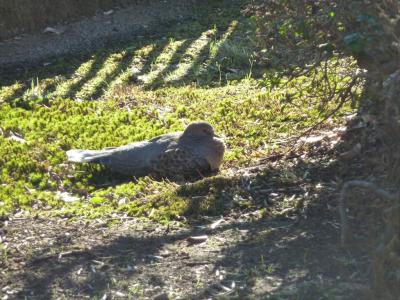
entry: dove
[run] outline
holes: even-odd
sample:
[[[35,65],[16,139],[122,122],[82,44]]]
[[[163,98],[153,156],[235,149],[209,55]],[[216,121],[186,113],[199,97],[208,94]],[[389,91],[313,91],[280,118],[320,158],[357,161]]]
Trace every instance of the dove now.
[[[178,132],[160,135],[149,140],[137,142],[114,148],[108,148],[101,150],[89,150],[73,149],[66,152],[69,161],[76,163],[98,163],[103,165],[108,169],[113,172],[129,176],[140,177],[148,175],[159,177],[175,177],[186,178],[200,175],[200,176],[209,174],[218,170],[223,160],[225,146],[222,140],[215,134],[212,126],[206,122],[193,122],[187,126],[183,132]]]

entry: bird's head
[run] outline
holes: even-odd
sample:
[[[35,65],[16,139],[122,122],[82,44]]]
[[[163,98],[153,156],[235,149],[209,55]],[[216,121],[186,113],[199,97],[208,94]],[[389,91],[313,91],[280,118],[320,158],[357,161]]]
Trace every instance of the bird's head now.
[[[213,127],[208,123],[206,122],[193,122],[187,126],[183,134],[183,136],[193,138],[211,138],[216,137]]]

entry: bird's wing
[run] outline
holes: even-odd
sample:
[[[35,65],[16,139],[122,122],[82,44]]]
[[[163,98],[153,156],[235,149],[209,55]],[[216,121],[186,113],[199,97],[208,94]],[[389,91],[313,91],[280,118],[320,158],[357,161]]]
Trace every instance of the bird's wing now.
[[[190,151],[186,149],[182,148],[172,148],[157,156],[151,160],[151,166],[152,170],[158,174],[163,177],[171,177],[180,176],[187,177],[196,176],[210,171],[210,166],[206,159],[202,158]]]
[[[150,163],[151,159],[157,156],[161,153],[164,152],[168,145],[168,143],[157,143],[144,141],[146,142],[139,142],[116,148],[108,155],[96,161],[103,164],[114,172],[132,176],[145,176],[151,172],[151,168]]]
[[[179,132],[174,132],[176,133],[165,134],[157,136],[149,140],[149,142],[157,142],[170,141],[177,140],[179,137],[181,133]]]

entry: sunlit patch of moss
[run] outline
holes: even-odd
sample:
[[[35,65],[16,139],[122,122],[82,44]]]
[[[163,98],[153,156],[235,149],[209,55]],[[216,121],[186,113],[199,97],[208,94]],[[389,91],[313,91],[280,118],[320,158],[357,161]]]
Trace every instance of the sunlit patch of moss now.
[[[9,86],[0,87],[0,103],[7,101],[9,99],[11,99],[16,96],[17,93],[22,90],[24,86],[22,83],[18,82],[15,83]]]
[[[84,83],[82,87],[76,94],[76,98],[81,99],[90,99],[94,97],[98,97],[98,94],[102,92],[103,89],[108,89],[108,85],[112,80],[119,69],[121,73],[126,69],[122,67],[122,63],[126,64],[126,67],[128,67],[132,58],[132,53],[126,50],[125,50],[112,53],[103,61],[102,65],[90,79]]]
[[[154,43],[146,45],[141,48],[137,50],[135,54],[139,57],[146,58],[156,49],[157,45],[156,43]]]
[[[216,33],[216,29],[211,29],[202,33],[199,38],[192,42],[189,46],[184,52],[181,57],[178,66],[171,70],[165,75],[164,82],[166,83],[174,81],[179,81],[185,76],[189,75],[192,69],[198,67],[199,62],[203,59],[201,55],[212,40]]]
[[[66,97],[71,96],[71,93],[75,92],[73,87],[78,87],[82,81],[90,76],[92,72],[94,72],[96,68],[96,64],[101,65],[103,59],[101,55],[95,55],[87,61],[81,64],[72,77],[59,83],[56,89],[51,96],[56,97]]]
[[[151,194],[147,193],[143,196],[136,199],[120,207],[119,210],[127,213],[133,216],[150,218],[150,219],[161,222],[167,222],[182,216],[197,216],[205,214],[219,214],[223,213],[224,205],[223,206],[224,198],[222,195],[232,182],[232,180],[221,176],[208,178],[195,183],[190,183],[179,186],[171,183],[163,182],[162,189],[158,189]]]
[[[138,76],[138,80],[143,83],[149,85],[154,84],[155,81],[163,80],[166,74],[164,74],[173,64],[177,64],[181,55],[178,52],[185,48],[190,42],[189,40],[177,40],[170,38],[167,44],[162,51],[151,63],[150,69],[148,73]]]
[[[13,191],[3,189],[2,194],[8,194],[5,207],[32,206],[35,201],[33,196],[28,193],[26,189],[31,189],[55,193],[61,189],[84,198],[92,208],[98,211],[109,211],[119,207],[118,201],[125,197],[129,199],[126,212],[141,215],[149,211],[158,219],[170,209],[176,211],[170,214],[168,218],[182,214],[193,202],[174,192],[174,186],[165,186],[161,188],[164,198],[153,194],[158,190],[153,183],[147,182],[143,185],[153,187],[142,191],[142,181],[99,191],[93,183],[94,174],[100,170],[95,166],[66,164],[65,151],[72,148],[83,148],[96,149],[122,145],[130,142],[147,139],[166,132],[182,130],[186,124],[194,120],[207,120],[215,126],[217,132],[224,137],[228,148],[225,160],[236,165],[245,164],[262,156],[279,147],[281,140],[297,134],[324,117],[324,113],[320,111],[318,101],[313,102],[308,99],[307,88],[300,93],[295,93],[295,88],[310,83],[308,78],[300,77],[288,85],[281,85],[271,89],[265,88],[263,80],[245,80],[220,87],[206,88],[192,86],[160,88],[156,91],[142,92],[146,101],[128,109],[117,101],[89,102],[78,102],[66,99],[54,99],[47,105],[33,101],[29,105],[29,109],[9,103],[0,108],[1,127],[5,133],[17,133],[25,139],[26,143],[22,143],[2,137],[0,162],[2,166],[1,181],[12,186]],[[213,205],[215,198],[206,197],[198,211],[205,212],[214,211]],[[72,210],[76,213],[85,213],[78,208]],[[331,80],[346,80],[338,77]],[[343,111],[349,110],[346,106]]]
[[[156,112],[148,108],[139,108],[133,111],[119,110],[115,102],[78,103],[72,100],[53,100],[50,107],[33,104],[30,110],[28,110],[10,105],[4,105],[0,108],[1,128],[4,133],[18,133],[27,142],[23,143],[0,136],[1,142],[0,148],[1,182],[5,183],[0,187],[7,207],[13,206],[16,208],[20,205],[30,205],[34,198],[26,190],[33,189],[51,191],[55,192],[60,189],[69,189],[84,195],[93,189],[89,182],[92,170],[86,166],[76,165],[75,171],[71,166],[65,165],[65,150],[72,148],[101,148],[111,146],[116,146],[130,142],[146,139],[166,132],[170,126],[175,127],[180,126],[178,122],[163,124],[158,120],[152,118]],[[16,187],[15,182],[20,182]]]
[[[161,222],[167,222],[173,219],[183,215],[188,205],[188,199],[177,197],[173,191],[168,191],[158,195],[150,195],[142,199],[134,201],[122,207],[120,210],[125,212],[129,215],[139,217],[144,217]]]
[[[163,133],[181,130],[193,120],[208,120],[227,143],[224,169],[228,166],[244,166],[281,148],[285,141],[323,119],[337,103],[331,102],[322,110],[321,101],[326,95],[326,87],[314,84],[327,76],[331,85],[341,89],[350,78],[345,73],[332,67],[337,58],[333,57],[325,69],[289,79],[275,70],[271,70],[262,65],[254,65],[254,50],[257,44],[252,33],[252,21],[239,16],[233,4],[221,10],[214,9],[222,5],[218,2],[207,3],[208,15],[186,24],[172,27],[171,33],[112,49],[103,49],[91,56],[70,62],[66,58],[53,67],[51,75],[34,76],[0,88],[0,122],[0,214],[12,213],[18,209],[50,210],[58,215],[94,218],[116,213],[148,218],[163,222],[185,215],[222,214],[228,202],[237,203],[244,210],[253,204],[249,199],[233,200],[242,193],[234,178],[212,177],[195,183],[178,186],[174,183],[143,178],[127,183],[115,182],[114,174],[109,174],[97,165],[67,163],[65,152],[72,148],[97,149],[116,146],[153,137]],[[81,199],[72,203],[65,203],[59,196],[59,191]],[[13,134],[21,135],[25,143],[10,139]],[[338,114],[351,111],[350,105],[345,104]],[[354,68],[352,60],[344,60],[347,69]],[[93,98],[100,101],[87,101]]]

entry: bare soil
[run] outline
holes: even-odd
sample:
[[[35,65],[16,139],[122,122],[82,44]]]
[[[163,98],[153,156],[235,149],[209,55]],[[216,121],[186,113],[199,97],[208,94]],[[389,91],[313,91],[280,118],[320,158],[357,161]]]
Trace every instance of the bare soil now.
[[[83,222],[51,219],[17,219],[10,221],[2,228],[10,247],[0,275],[3,298],[54,299],[61,297],[79,299],[96,296],[101,298],[106,294],[110,299],[136,297],[151,299],[164,293],[173,299],[207,299],[225,295],[231,298],[296,299],[325,299],[332,295],[336,299],[358,299],[365,283],[365,275],[354,262],[355,258],[338,247],[338,231],[333,220],[312,217],[306,220],[287,219],[275,220],[262,219],[254,220],[249,216],[238,216],[225,216],[220,226],[213,230],[208,227],[213,220],[207,220],[185,229],[177,227],[126,220],[110,229],[103,220],[89,225]],[[203,243],[193,243],[188,237],[208,235]]]
[[[92,17],[88,17],[72,23],[53,26],[53,31],[44,32],[45,27],[37,33],[21,35],[8,40],[0,41],[0,74],[18,68],[22,70],[26,67],[40,62],[46,64],[53,58],[62,55],[80,54],[87,53],[101,47],[109,46],[115,43],[136,39],[165,30],[168,24],[172,22],[176,23],[195,16],[193,9],[194,0],[169,0],[165,1],[148,1],[125,8],[98,14]]]
[[[91,16],[99,12],[116,8],[117,7],[125,7],[134,5],[141,2],[149,2],[141,0],[97,0],[93,1],[59,0],[44,0],[40,1],[30,0],[2,0],[0,6],[0,13],[1,17],[0,26],[0,40],[11,38],[19,34],[28,33],[32,33],[38,30],[42,30],[47,26],[52,26],[66,22],[71,22],[76,20],[83,16]]]

